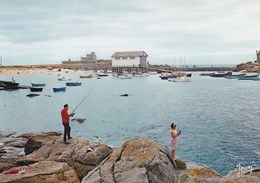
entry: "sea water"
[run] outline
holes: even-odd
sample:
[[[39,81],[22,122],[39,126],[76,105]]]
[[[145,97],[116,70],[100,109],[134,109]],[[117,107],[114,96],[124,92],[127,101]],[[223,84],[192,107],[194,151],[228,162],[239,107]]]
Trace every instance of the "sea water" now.
[[[43,75],[29,75],[1,76],[0,80],[11,80],[11,76],[22,85],[30,85],[30,83],[47,83],[45,87],[38,97],[30,98],[25,96],[30,93],[29,89],[13,91],[0,91],[0,132],[15,132],[19,134],[29,132],[63,131],[60,113],[64,104],[68,103],[71,111],[87,96],[75,112],[75,117],[88,119],[83,123],[71,122],[72,129],[71,133],[73,137],[86,138],[90,141],[97,138],[106,144],[117,147],[125,140],[136,137],[147,137],[160,143],[170,148],[170,125],[173,121],[182,132],[178,140],[178,145],[176,155],[183,160],[201,166],[210,166],[221,174],[225,175],[239,164],[246,166],[260,167],[260,81],[243,81],[199,76],[199,73],[192,73],[192,81],[188,83],[177,83],[160,80],[159,75],[123,80],[110,75],[101,79],[94,78],[90,79],[80,79],[78,73],[65,75],[74,81],[83,82],[81,87],[67,87],[67,92],[54,93],[51,88],[65,86],[66,81],[57,81],[57,74]],[[121,94],[129,94],[129,97],[122,97]]]

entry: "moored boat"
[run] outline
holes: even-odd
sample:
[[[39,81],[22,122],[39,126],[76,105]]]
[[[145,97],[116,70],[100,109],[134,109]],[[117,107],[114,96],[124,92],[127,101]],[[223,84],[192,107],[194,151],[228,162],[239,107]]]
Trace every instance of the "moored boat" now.
[[[225,76],[226,79],[237,79],[242,76],[246,74],[244,73],[232,73],[230,74]]]
[[[98,73],[96,74],[100,77],[105,77],[109,75],[106,73]]]
[[[233,74],[231,73],[233,72],[219,72],[215,73],[213,73],[213,74],[209,76],[211,77],[222,78],[226,77]]]
[[[246,75],[242,75],[238,77],[238,80],[259,80],[259,74],[244,74]]]
[[[20,89],[20,87],[18,86],[6,85],[3,87],[4,89],[5,90],[11,91]]]
[[[81,75],[80,78],[92,78],[94,76],[90,75]]]
[[[133,78],[129,75],[126,74],[118,76],[118,78],[123,79],[131,79]]]
[[[174,72],[172,73],[162,73],[159,77],[164,80],[167,80],[171,78],[186,77],[191,77],[192,74],[191,73],[179,72]]]
[[[42,83],[37,84],[35,83],[31,83],[32,87],[45,87],[47,85]]]
[[[18,87],[19,85],[19,83],[16,83],[14,79],[12,78],[13,81],[0,81],[0,85],[3,87],[7,87],[5,86],[10,87]]]
[[[67,81],[66,86],[81,86],[82,83],[80,82],[68,82]]]
[[[31,87],[30,90],[32,92],[42,92],[43,88],[37,87]]]
[[[67,81],[72,80],[70,78],[63,76],[62,76],[57,79],[60,81]]]
[[[19,86],[19,83],[14,82],[10,81],[0,81],[0,85],[2,86],[6,86],[15,87]]]
[[[58,88],[53,88],[53,91],[56,92],[65,92],[66,91],[66,87],[60,87]]]

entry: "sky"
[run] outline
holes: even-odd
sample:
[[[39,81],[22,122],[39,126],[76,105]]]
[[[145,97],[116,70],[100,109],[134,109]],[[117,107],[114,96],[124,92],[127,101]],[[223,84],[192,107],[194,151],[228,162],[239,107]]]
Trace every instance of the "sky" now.
[[[99,59],[111,59],[112,54],[117,51],[145,51],[148,55],[148,61],[152,64],[162,64],[177,65],[181,63],[188,65],[221,65],[225,64],[234,65],[244,62],[256,60],[256,50],[260,50],[260,21],[259,0],[220,0],[216,1],[210,0],[131,0],[125,1],[113,0],[0,0],[0,54],[4,65],[43,64],[53,64],[60,63],[64,60],[80,60],[80,57],[94,51]]]

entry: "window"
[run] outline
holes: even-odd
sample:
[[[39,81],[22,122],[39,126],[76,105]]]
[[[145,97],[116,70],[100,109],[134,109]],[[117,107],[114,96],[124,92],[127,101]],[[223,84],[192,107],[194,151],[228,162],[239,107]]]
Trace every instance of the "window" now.
[[[116,60],[120,60],[120,57],[115,57]]]
[[[122,57],[122,59],[127,59],[127,57]]]
[[[135,59],[135,57],[130,57],[130,59]]]

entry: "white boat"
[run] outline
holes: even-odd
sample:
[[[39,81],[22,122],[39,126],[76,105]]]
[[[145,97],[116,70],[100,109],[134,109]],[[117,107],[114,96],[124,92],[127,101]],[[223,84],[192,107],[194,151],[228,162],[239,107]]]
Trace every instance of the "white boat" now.
[[[126,74],[118,76],[118,78],[123,79],[131,79],[133,78],[129,75]]]
[[[181,76],[182,77],[172,78],[168,78],[168,81],[171,82],[190,82],[191,81],[191,77]]]
[[[96,74],[100,77],[105,77],[109,75],[107,73],[99,72],[97,73]]]
[[[70,78],[63,76],[58,77],[58,80],[61,81],[67,81],[72,80]]]

